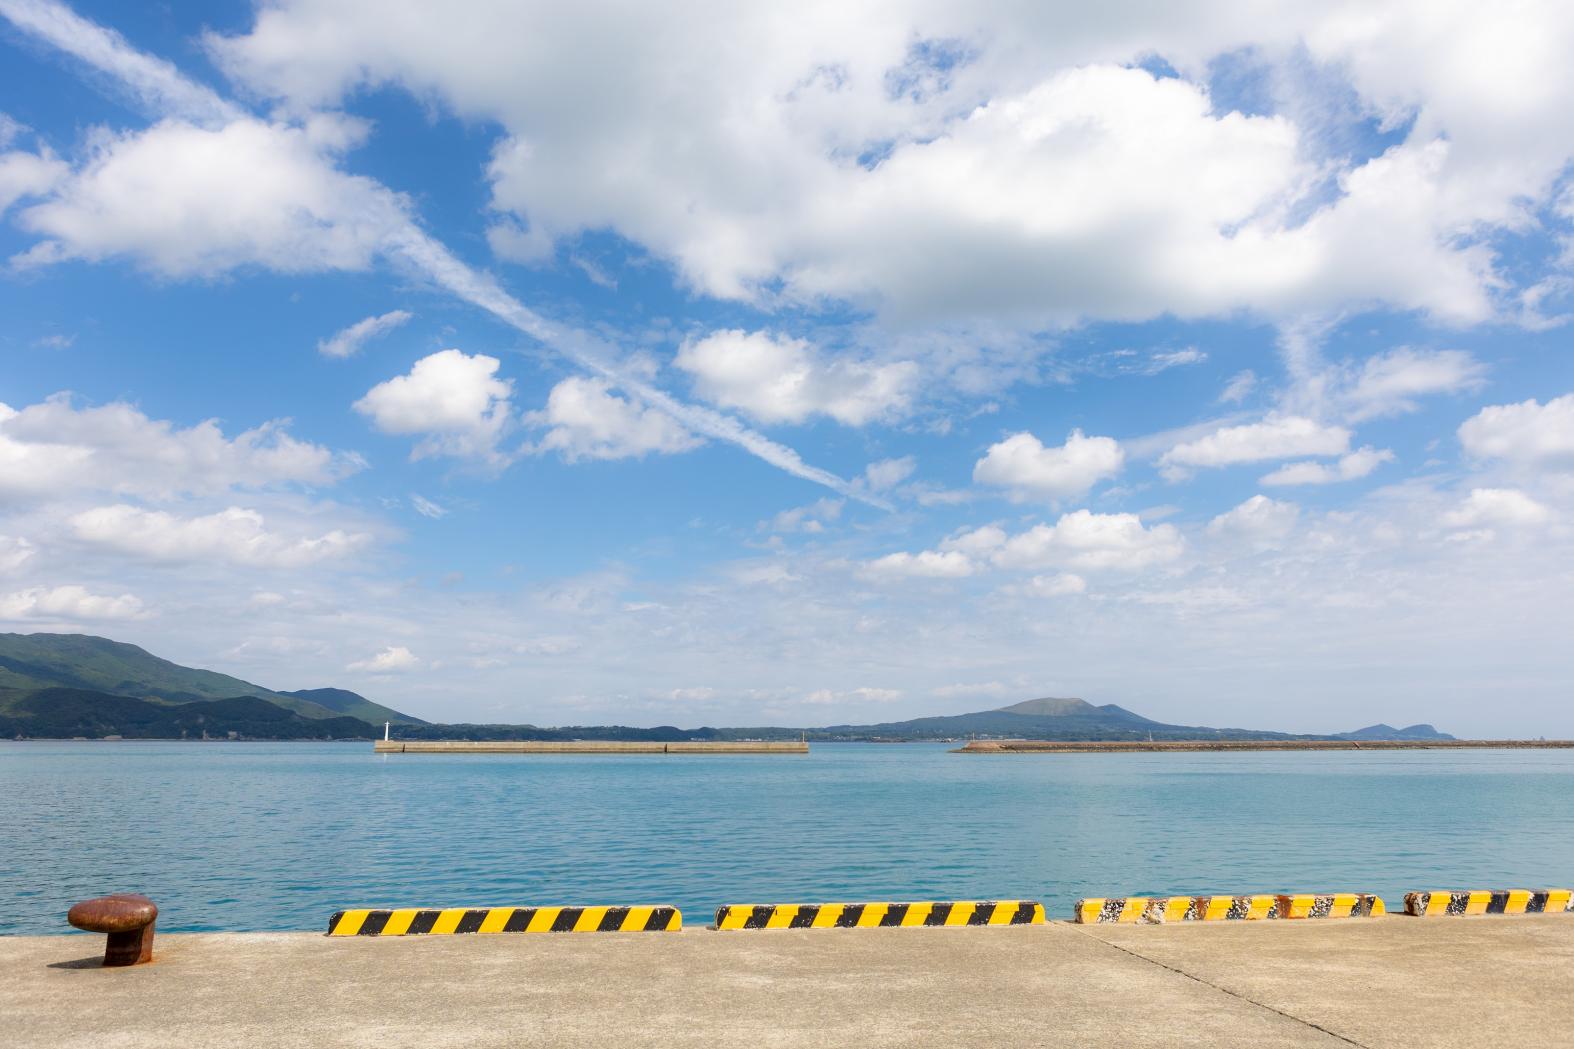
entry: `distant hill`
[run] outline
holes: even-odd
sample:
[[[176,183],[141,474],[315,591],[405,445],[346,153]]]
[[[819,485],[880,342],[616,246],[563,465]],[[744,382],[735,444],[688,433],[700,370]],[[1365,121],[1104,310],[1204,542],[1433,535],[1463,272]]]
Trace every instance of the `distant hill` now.
[[[280,693],[314,703],[335,712],[373,723],[388,721],[398,724],[423,725],[428,723],[369,700],[353,691],[336,688],[318,688]]]
[[[285,740],[372,739],[381,734],[381,728],[352,717],[309,718],[254,695],[170,704],[73,688],[49,688],[31,692],[12,703],[0,717],[0,738],[17,737],[61,739],[118,736],[129,739],[280,739]]]
[[[308,718],[328,719],[348,714],[379,725],[384,720],[419,724],[418,720],[349,692],[336,689],[312,690],[302,693],[277,692],[225,674],[182,666],[158,657],[137,646],[93,635],[37,633],[33,634],[0,634],[0,714],[23,697],[41,690],[62,688],[176,704],[248,696],[258,697]]]
[[[1382,723],[1350,732],[1339,734],[1334,738],[1357,740],[1454,740],[1454,736],[1440,732],[1429,724],[1418,724],[1399,729]]]

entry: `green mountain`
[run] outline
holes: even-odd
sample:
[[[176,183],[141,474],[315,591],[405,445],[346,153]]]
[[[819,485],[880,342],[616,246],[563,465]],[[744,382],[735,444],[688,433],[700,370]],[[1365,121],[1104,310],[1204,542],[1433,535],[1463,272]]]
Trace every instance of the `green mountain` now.
[[[280,693],[314,703],[341,714],[378,724],[390,720],[396,724],[423,725],[427,722],[399,712],[370,700],[352,691],[329,687]]]
[[[307,717],[260,697],[246,696],[172,704],[72,688],[45,688],[25,694],[0,715],[0,738],[18,737],[60,739],[117,736],[129,739],[267,739],[292,740],[371,739],[381,734],[381,729],[355,718],[340,716],[321,718]]]
[[[0,714],[27,695],[40,690],[66,688],[173,704],[248,696],[260,698],[308,718],[326,719],[349,715],[371,722],[420,723],[415,719],[344,690],[310,690],[305,693],[278,692],[217,672],[185,667],[155,656],[137,646],[90,635],[37,633],[33,634],[0,634]],[[328,692],[334,695],[320,698],[312,692]]]

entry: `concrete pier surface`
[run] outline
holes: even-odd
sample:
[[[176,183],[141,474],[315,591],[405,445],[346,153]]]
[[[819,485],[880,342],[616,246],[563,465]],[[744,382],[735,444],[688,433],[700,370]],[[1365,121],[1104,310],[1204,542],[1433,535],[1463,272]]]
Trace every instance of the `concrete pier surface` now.
[[[12,1047],[139,1047],[586,1046],[840,1046],[1333,1047],[1564,1047],[1574,1044],[1574,915],[1191,924],[1147,927],[1050,925],[980,929],[714,932],[341,938],[309,933],[159,935],[153,964],[125,969],[99,969],[100,939],[83,935],[0,939],[0,1041]]]
[[[678,742],[598,741],[426,741],[378,740],[374,742],[374,753],[515,754],[696,754],[711,753],[734,754],[801,754],[810,752],[808,743],[799,741],[700,741]]]

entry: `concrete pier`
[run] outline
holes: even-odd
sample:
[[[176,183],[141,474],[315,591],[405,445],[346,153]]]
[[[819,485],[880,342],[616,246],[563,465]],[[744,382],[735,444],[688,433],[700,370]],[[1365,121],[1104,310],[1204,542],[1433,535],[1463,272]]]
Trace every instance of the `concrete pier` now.
[[[379,740],[374,743],[375,753],[555,754],[645,754],[752,753],[801,754],[810,752],[807,742],[723,741],[660,742],[624,741],[421,741]]]
[[[314,933],[161,935],[152,965],[102,970],[98,941],[86,936],[0,938],[0,1007],[6,1045],[24,1049],[91,1046],[146,1047],[600,1046],[856,1046],[1304,1047],[1567,1047],[1574,1022],[1568,975],[1574,968],[1574,914],[1544,916],[1197,924],[1142,927],[1050,925],[991,929],[893,929],[725,933],[700,928],[675,934],[519,935],[331,939]]]

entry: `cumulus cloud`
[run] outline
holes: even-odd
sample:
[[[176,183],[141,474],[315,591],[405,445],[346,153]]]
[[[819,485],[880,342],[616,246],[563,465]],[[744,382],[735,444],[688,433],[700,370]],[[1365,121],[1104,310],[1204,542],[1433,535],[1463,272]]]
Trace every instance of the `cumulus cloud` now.
[[[909,455],[903,457],[880,460],[867,465],[864,472],[865,483],[873,490],[879,492],[888,491],[909,478],[916,469],[916,460],[914,456]]]
[[[1260,478],[1260,483],[1269,486],[1317,485],[1357,479],[1370,475],[1380,464],[1394,461],[1393,451],[1365,446],[1341,457],[1334,465],[1307,461],[1286,465]]]
[[[410,320],[413,316],[409,311],[394,310],[383,314],[367,317],[319,342],[317,348],[322,355],[334,358],[345,358],[358,353],[365,343],[401,326]]]
[[[1503,460],[1519,466],[1574,467],[1574,394],[1566,394],[1549,401],[1544,405],[1533,399],[1515,404],[1487,406],[1460,426],[1458,436],[1466,452],[1474,458]]]
[[[1031,433],[1017,433],[990,447],[985,456],[974,465],[973,478],[978,483],[1005,488],[1014,500],[1069,498],[1083,494],[1099,481],[1119,474],[1124,462],[1124,452],[1114,439],[1106,437],[1087,437],[1078,429],[1071,432],[1063,446],[1046,447]]]
[[[167,277],[215,276],[250,264],[288,273],[367,268],[390,233],[409,221],[403,201],[373,180],[340,172],[333,166],[336,156],[360,137],[361,128],[346,118],[319,117],[305,126],[287,126],[244,117],[219,127],[205,127],[170,118],[142,131],[97,136],[89,160],[56,185],[47,199],[23,209],[16,220],[24,229],[43,238],[18,259],[22,265],[40,265],[71,259],[100,260],[126,256]]]
[[[1184,553],[1185,543],[1178,529],[1168,523],[1145,527],[1137,515],[1129,513],[1101,514],[1082,509],[1061,516],[1054,525],[1039,524],[1024,532],[1008,538],[992,556],[994,563],[1002,567],[1034,569],[1060,565],[1082,570],[1136,570],[1172,561]]]
[[[345,666],[346,671],[379,674],[399,673],[412,669],[421,662],[406,646],[388,646],[369,658],[352,662]]]
[[[355,411],[370,418],[378,429],[387,434],[420,435],[411,459],[440,455],[474,458],[497,464],[507,461],[496,445],[510,424],[512,381],[495,377],[501,361],[482,354],[468,355],[457,349],[446,349],[418,360],[408,373],[378,384],[352,406]]]
[[[923,551],[915,555],[904,551],[890,554],[867,562],[863,565],[863,574],[874,579],[956,579],[972,575],[977,568],[966,555],[957,551]]]
[[[4,213],[19,200],[43,196],[66,178],[70,167],[46,150],[37,153],[19,150],[0,153],[0,213]]]
[[[268,530],[263,515],[253,510],[232,507],[213,514],[188,518],[122,504],[96,508],[72,516],[69,525],[77,540],[134,556],[163,561],[210,561],[265,568],[296,568],[346,556],[370,541],[370,535],[336,529],[319,536],[294,537]]]
[[[1526,223],[1574,152],[1557,100],[1574,93],[1574,80],[1553,43],[1574,36],[1567,11],[1548,3],[1515,17],[1470,4],[1386,7],[1376,16],[1360,4],[1105,8],[1069,27],[1038,8],[1002,5],[949,8],[903,3],[865,10],[809,5],[786,24],[768,10],[681,4],[610,18],[595,8],[543,22],[503,0],[473,0],[463,18],[300,0],[265,6],[248,32],[209,40],[221,65],[253,90],[301,109],[334,104],[362,89],[392,84],[508,130],[489,167],[505,250],[541,255],[585,230],[612,229],[673,262],[689,283],[709,294],[739,298],[854,299],[894,317],[1015,317],[1028,324],[1087,316],[1119,319],[1252,308],[1289,315],[1381,301],[1461,320],[1486,317],[1497,277],[1478,230]],[[1338,99],[1289,97],[1275,116],[1233,113],[1203,87],[1212,58],[1245,50],[1269,73],[1311,63],[1329,90],[1352,95],[1350,122],[1375,117],[1406,129],[1402,140],[1377,157],[1355,156],[1337,124]],[[1158,78],[1131,64],[1136,55],[1163,55],[1183,76]]]
[[[17,410],[0,403],[0,498],[37,498],[86,489],[157,498],[290,484],[327,485],[362,466],[360,458],[290,437],[284,420],[272,421],[228,438],[214,419],[183,430],[168,421],[150,419],[134,406],[119,402],[92,408],[76,408],[66,394]]]
[[[1295,527],[1300,511],[1296,504],[1279,501],[1258,494],[1212,519],[1206,529],[1209,535],[1242,539],[1259,544],[1272,544],[1285,538]]]
[[[554,451],[570,462],[583,458],[604,460],[643,457],[650,454],[672,454],[690,450],[704,443],[665,412],[636,404],[616,394],[605,380],[575,377],[563,380],[551,390],[545,408],[525,415],[525,424],[548,431],[531,448],[538,453]]]
[[[802,532],[815,535],[824,532],[826,525],[839,519],[846,501],[828,498],[819,500],[811,504],[782,511],[774,516],[769,522],[761,522],[760,529],[780,533]]]
[[[816,415],[828,416],[847,425],[857,426],[902,413],[909,403],[917,377],[917,366],[910,362],[881,363],[825,358],[816,353],[806,340],[734,329],[721,331],[683,343],[673,363],[693,377],[697,395],[715,404],[742,411],[763,423],[801,423]]]
[[[1305,456],[1332,456],[1346,454],[1352,433],[1343,427],[1326,425],[1301,416],[1275,416],[1258,423],[1220,428],[1201,438],[1177,444],[1159,458],[1161,471],[1171,478],[1185,476],[1191,468],[1220,467],[1246,463]]]
[[[1553,518],[1552,510],[1516,489],[1476,488],[1457,508],[1444,515],[1443,522],[1447,527],[1462,528],[1474,528],[1496,526],[1528,526],[1544,524]]]
[[[140,617],[144,610],[142,601],[130,593],[113,596],[93,593],[81,585],[65,585],[51,588],[37,587],[10,593],[0,593],[0,620],[40,620],[63,621],[88,620],[126,620]]]
[[[1059,573],[1052,575],[1036,575],[1030,578],[1024,586],[1025,591],[1036,596],[1049,597],[1058,597],[1086,593],[1087,585],[1085,578],[1073,573]]]

